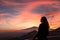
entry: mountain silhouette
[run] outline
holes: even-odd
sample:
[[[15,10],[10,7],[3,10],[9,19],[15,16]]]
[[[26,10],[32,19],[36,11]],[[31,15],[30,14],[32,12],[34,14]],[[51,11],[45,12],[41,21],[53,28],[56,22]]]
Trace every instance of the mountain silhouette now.
[[[39,28],[35,26],[34,26],[26,29],[23,30],[33,30],[31,31],[36,30]]]
[[[4,37],[4,38],[2,37],[2,39],[0,39],[0,40],[26,40],[29,39],[32,40],[34,36],[36,35],[38,27],[35,27],[35,26],[32,27],[31,28],[23,29],[23,30],[15,31],[15,32],[10,32],[6,34],[5,32],[6,35],[11,35],[11,36]],[[58,29],[52,30],[50,31],[48,38],[49,40],[60,40],[60,28],[57,28]],[[1,38],[2,34],[0,35],[0,38]],[[14,35],[15,37],[13,37]],[[13,34],[15,34],[13,35]],[[17,35],[17,36],[16,36]]]
[[[54,30],[50,31],[49,35],[55,36],[56,35],[60,35],[60,27]]]
[[[60,28],[57,28],[57,29],[50,31],[48,38],[50,40],[60,40]],[[34,36],[35,34],[36,36],[37,31],[35,30],[31,32],[30,32],[26,35],[25,35],[21,38],[24,39],[24,40],[26,39],[29,40],[27,39],[32,40]],[[34,29],[34,27],[31,28]],[[23,37],[24,37],[25,38],[23,38]]]
[[[17,37],[9,39],[7,40],[24,40],[29,39],[33,39],[34,35],[35,36],[37,32],[38,31],[34,30],[33,31],[21,36],[22,37]]]
[[[20,38],[23,38],[21,40],[29,39],[33,39],[33,38],[37,33],[37,31],[35,30],[31,32],[30,32]]]
[[[0,33],[0,40],[5,40],[15,38],[20,38],[22,36],[26,35],[28,33],[32,32],[33,30],[37,30],[39,28],[35,26],[32,27],[20,30],[15,31],[11,31],[5,32]]]
[[[50,31],[48,38],[50,40],[60,40],[60,28],[57,28],[57,29]]]

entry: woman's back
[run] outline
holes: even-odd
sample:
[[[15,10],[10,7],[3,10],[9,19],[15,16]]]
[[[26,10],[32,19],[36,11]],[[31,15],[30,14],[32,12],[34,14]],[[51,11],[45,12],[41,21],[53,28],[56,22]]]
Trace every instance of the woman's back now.
[[[43,36],[47,36],[49,34],[49,30],[48,26],[44,24],[40,24],[40,26],[38,30],[38,35],[41,36],[42,35]]]
[[[39,40],[48,40],[47,37],[49,33],[49,25],[47,20],[46,17],[42,17],[41,20],[41,24],[39,25],[38,32],[36,36],[38,39]]]

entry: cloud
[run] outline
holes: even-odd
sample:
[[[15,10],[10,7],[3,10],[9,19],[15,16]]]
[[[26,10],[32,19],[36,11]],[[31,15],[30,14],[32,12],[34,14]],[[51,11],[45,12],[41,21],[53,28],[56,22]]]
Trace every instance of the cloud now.
[[[0,18],[12,18],[14,16],[8,15],[2,15],[4,16],[0,16]]]
[[[60,7],[56,7],[51,5],[39,5],[37,6],[30,11],[32,12],[39,13],[43,14],[41,13],[46,13],[44,14],[51,12],[55,12],[53,11],[57,12],[55,11],[60,11]]]
[[[0,5],[0,14],[3,13],[13,14],[17,12],[18,11],[14,10],[14,8],[10,6]]]
[[[3,3],[2,0],[0,0],[0,4]]]
[[[6,1],[13,2],[22,3],[26,3],[31,2],[38,1],[40,0],[8,0]]]
[[[4,4],[6,3],[2,1],[4,0],[0,0],[0,18],[11,18],[20,14],[22,10],[26,5],[27,4],[21,4],[17,5],[19,4],[15,5],[10,5]],[[2,16],[1,17],[1,15],[2,15]]]
[[[39,1],[60,1],[60,0],[8,0],[6,1],[13,2],[24,3],[32,2]]]
[[[13,16],[17,15],[18,11],[13,8],[15,7],[9,6],[5,6],[7,5],[0,4],[0,15],[3,14],[9,14],[7,15],[2,16],[4,17],[8,17],[9,16],[10,18],[11,14]]]

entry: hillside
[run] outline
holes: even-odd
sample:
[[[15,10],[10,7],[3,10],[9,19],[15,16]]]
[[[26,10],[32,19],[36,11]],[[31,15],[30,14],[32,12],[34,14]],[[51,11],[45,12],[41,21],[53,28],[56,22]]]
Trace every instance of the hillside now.
[[[37,29],[39,28],[35,27],[30,27],[32,28],[29,28],[17,31],[13,32],[8,33],[10,34],[6,33],[8,34],[4,33],[7,35],[4,36],[8,35],[12,35],[10,36],[5,37],[3,38],[2,36],[2,39],[0,39],[1,40],[32,40],[35,35],[37,34]],[[60,40],[60,28],[50,31],[48,38],[50,40]],[[1,38],[2,35],[0,35],[0,38]]]

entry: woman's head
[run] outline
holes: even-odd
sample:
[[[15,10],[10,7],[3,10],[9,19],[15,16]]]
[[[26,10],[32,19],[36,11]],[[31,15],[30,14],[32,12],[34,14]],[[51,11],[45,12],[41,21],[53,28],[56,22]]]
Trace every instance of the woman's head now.
[[[46,17],[45,16],[41,18],[41,22],[44,23],[48,22]]]

